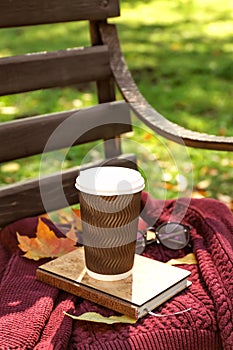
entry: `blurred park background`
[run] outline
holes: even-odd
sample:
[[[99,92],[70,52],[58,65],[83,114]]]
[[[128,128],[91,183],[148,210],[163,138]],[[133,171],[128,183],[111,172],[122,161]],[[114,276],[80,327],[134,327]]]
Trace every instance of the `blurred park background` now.
[[[229,0],[121,0],[121,17],[110,20],[118,25],[123,53],[133,76],[141,92],[155,109],[172,121],[193,130],[220,135],[233,136],[233,92],[232,88],[233,72],[232,54],[233,50],[233,3]],[[213,197],[225,202],[232,210],[233,206],[233,153],[185,148],[163,139],[152,133],[133,116],[134,132],[126,135],[122,146],[126,152],[137,152],[139,167],[146,177],[148,190],[157,198],[174,198],[178,196]],[[7,56],[29,52],[64,49],[68,47],[79,47],[89,42],[87,23],[72,23],[64,24],[38,26],[32,29],[25,27],[2,30],[0,41],[0,56]],[[13,95],[0,98],[0,122],[39,114],[91,106],[96,102],[95,85],[83,85],[66,88]],[[15,182],[25,177],[29,178],[37,176],[41,170],[40,157],[35,156],[16,162],[10,162],[0,166],[0,182],[1,186]],[[73,165],[81,164],[83,160],[98,159],[102,151],[99,145],[95,143],[88,148],[84,146],[80,153],[75,149],[67,153],[63,151],[57,152],[47,165],[50,171],[59,168],[61,161],[63,168]]]

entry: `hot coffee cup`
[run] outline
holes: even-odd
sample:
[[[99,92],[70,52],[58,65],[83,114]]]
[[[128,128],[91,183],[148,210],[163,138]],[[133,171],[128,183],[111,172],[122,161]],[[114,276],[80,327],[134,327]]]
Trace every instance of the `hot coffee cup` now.
[[[79,192],[80,208],[83,232],[83,241],[85,256],[85,261],[87,272],[92,278],[108,281],[112,281],[122,279],[129,276],[133,267],[138,224],[140,211],[141,193],[144,187],[144,180],[139,171],[122,167],[105,166],[87,169],[80,172],[75,185]]]

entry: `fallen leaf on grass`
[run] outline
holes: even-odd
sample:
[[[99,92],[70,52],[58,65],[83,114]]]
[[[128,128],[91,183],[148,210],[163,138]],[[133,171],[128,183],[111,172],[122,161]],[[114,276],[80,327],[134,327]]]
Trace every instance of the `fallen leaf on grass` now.
[[[17,231],[17,237],[19,244],[19,248],[25,253],[23,256],[29,259],[38,260],[42,258],[47,258],[51,257],[52,258],[61,256],[75,249],[76,240],[76,236],[73,228],[67,233],[66,237],[62,238],[58,238],[54,232],[39,218],[37,227],[36,236],[35,238],[30,238],[25,235],[20,235]]]
[[[4,173],[13,173],[17,172],[20,168],[20,165],[18,163],[14,162],[10,162],[8,163],[7,163],[1,166],[1,171]]]
[[[147,132],[146,133],[145,132],[143,136],[144,140],[150,140],[152,138],[152,134]]]
[[[203,198],[207,197],[207,195],[206,191],[202,190],[203,191],[199,190],[196,190],[192,192],[192,198]]]
[[[68,313],[64,312],[64,314],[70,317],[75,320],[79,320],[93,322],[109,324],[120,323],[125,323],[134,324],[138,321],[137,320],[124,315],[122,316],[115,316],[105,317],[95,312],[88,312],[83,314],[79,316],[75,316]]]
[[[205,190],[210,186],[211,182],[211,181],[210,179],[206,179],[201,181],[197,184],[197,187],[196,185],[197,189],[201,190]]]

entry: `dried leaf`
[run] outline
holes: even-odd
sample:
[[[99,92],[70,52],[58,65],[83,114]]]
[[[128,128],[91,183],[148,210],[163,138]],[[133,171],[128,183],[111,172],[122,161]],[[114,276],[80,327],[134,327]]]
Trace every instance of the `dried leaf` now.
[[[78,231],[82,232],[82,228],[81,215],[80,209],[76,209],[72,208],[73,218],[74,216],[74,222],[75,220],[74,224]]]
[[[62,224],[68,224],[72,222],[72,214],[71,212],[64,209],[59,209],[61,210],[57,211],[57,216],[56,221],[57,221]]]
[[[206,191],[202,190],[203,191],[199,190],[196,190],[192,192],[192,198],[203,198],[207,196]]]
[[[191,253],[181,258],[173,259],[172,259],[167,262],[167,264],[171,265],[188,264],[197,264],[197,261],[195,255],[192,253]]]
[[[71,226],[71,228],[66,234],[66,238],[68,238],[72,240],[74,241],[72,242],[76,242],[77,240],[77,236],[75,230],[73,226]]]
[[[226,130],[227,132],[226,128],[223,127],[219,129],[219,135],[221,136],[225,136],[226,134]]]
[[[13,173],[17,172],[20,168],[20,165],[18,163],[14,162],[11,162],[7,163],[3,165],[2,164],[1,171],[4,173]]]
[[[54,232],[39,218],[38,223],[36,234],[36,238],[30,238],[24,235],[20,235],[17,231],[17,238],[19,243],[19,247],[24,253],[25,251],[24,257],[35,260],[38,260],[42,258],[46,258],[50,257],[52,258],[61,256],[75,249],[76,240],[76,236],[73,228],[69,231],[66,237],[62,238],[58,238]]]
[[[175,190],[176,186],[176,185],[169,182],[166,182],[164,185],[165,189],[173,191],[171,190]]]
[[[135,319],[131,318],[128,316],[115,316],[105,317],[95,312],[88,312],[83,314],[79,316],[75,316],[68,313],[64,312],[64,314],[72,318],[72,319],[85,321],[101,323],[109,324],[120,323],[125,323],[134,324],[138,321]]]
[[[201,181],[197,184],[197,188],[200,190],[204,190],[208,188],[211,182],[210,179],[206,179]]]
[[[147,132],[143,134],[145,135],[143,136],[144,140],[150,140],[152,138],[152,134]]]

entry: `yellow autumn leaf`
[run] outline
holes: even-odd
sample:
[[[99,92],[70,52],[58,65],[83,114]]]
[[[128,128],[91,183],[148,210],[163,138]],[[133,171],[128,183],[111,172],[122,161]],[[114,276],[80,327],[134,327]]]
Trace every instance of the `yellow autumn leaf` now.
[[[88,312],[83,314],[79,316],[75,316],[65,312],[62,312],[66,315],[70,317],[75,320],[80,320],[84,321],[102,323],[108,324],[121,323],[125,323],[134,324],[138,321],[137,320],[124,315],[120,316],[112,316],[108,317],[102,316],[102,315],[95,312]]]
[[[36,238],[30,238],[25,235],[20,235],[17,231],[17,238],[19,243],[18,245],[21,250],[25,252],[24,257],[35,260],[38,260],[42,258],[47,258],[51,257],[52,258],[61,256],[75,249],[76,239],[76,234],[72,226],[71,229],[67,234],[67,236],[63,238],[58,238],[54,232],[39,218],[36,233]]]
[[[168,261],[167,260],[167,264],[171,265],[188,264],[196,264],[198,263],[194,254],[192,253],[191,253],[181,258],[173,259],[172,259]]]

